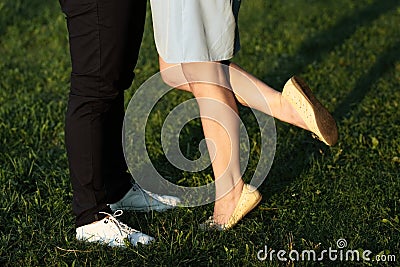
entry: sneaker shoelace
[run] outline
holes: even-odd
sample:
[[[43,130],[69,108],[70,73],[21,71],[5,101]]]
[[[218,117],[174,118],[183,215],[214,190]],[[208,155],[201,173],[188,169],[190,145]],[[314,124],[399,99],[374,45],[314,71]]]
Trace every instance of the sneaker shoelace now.
[[[131,233],[138,232],[127,225],[119,221],[116,217],[122,216],[123,212],[122,210],[116,210],[112,215],[106,212],[99,212],[99,213],[107,215],[106,220],[111,222],[114,223],[117,227],[120,233],[120,234],[123,238],[128,237]]]

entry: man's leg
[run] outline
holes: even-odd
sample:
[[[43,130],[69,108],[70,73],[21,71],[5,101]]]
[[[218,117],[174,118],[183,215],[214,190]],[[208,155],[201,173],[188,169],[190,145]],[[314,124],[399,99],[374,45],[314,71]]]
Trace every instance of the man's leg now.
[[[66,15],[69,34],[72,65],[71,84],[66,121],[66,144],[73,190],[73,210],[76,217],[76,223],[77,227],[102,219],[106,215],[98,213],[102,211],[111,212],[106,203],[113,203],[123,197],[130,187],[130,175],[126,173],[127,169],[122,150],[122,125],[124,114],[124,106],[123,91],[131,85],[134,75],[133,70],[136,64],[143,31],[146,7],[146,0],[122,0],[118,1],[108,0],[60,0],[63,11]]]

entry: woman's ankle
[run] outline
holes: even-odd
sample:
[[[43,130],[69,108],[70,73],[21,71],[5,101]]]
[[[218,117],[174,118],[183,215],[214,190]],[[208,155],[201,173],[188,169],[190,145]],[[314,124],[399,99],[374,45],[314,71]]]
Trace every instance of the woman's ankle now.
[[[231,191],[221,198],[215,201],[214,212],[213,216],[215,221],[220,224],[224,224],[228,222],[229,219],[233,213],[239,201],[241,194],[243,190],[244,183],[241,179],[234,187]]]

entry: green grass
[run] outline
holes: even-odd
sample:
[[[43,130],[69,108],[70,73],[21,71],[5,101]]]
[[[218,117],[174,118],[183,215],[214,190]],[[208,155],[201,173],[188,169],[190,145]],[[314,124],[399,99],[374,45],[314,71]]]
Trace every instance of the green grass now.
[[[56,1],[40,1],[2,0],[0,6],[0,266],[122,266],[147,265],[154,266],[203,265],[240,266],[279,266],[279,261],[259,261],[256,255],[265,245],[276,250],[292,248],[298,250],[336,248],[336,239],[346,238],[349,249],[371,250],[374,256],[380,252],[396,255],[400,267],[400,174],[400,31],[400,3],[396,0],[329,0],[325,1],[305,0],[259,0],[243,1],[240,19],[242,49],[234,61],[274,87],[281,88],[287,78],[294,74],[303,76],[337,120],[340,133],[339,143],[333,148],[325,147],[304,131],[276,121],[278,138],[277,149],[272,169],[260,189],[264,198],[260,205],[231,231],[220,233],[201,232],[196,228],[212,211],[212,205],[177,209],[160,214],[124,213],[123,220],[132,226],[156,237],[156,244],[122,250],[77,242],[74,238],[74,220],[70,206],[72,195],[64,144],[63,124],[67,98],[70,66],[65,21]],[[165,164],[157,132],[148,134],[148,150],[160,171],[179,181],[194,185],[210,179],[212,173],[210,169],[200,173],[183,173]],[[127,96],[127,102],[137,88],[158,69],[149,16],[137,71],[137,78]],[[169,94],[148,121],[150,128],[159,129],[167,111],[191,96],[177,91]],[[241,113],[251,136],[252,157],[244,178],[248,180],[256,166],[259,150],[258,130],[249,110],[241,107]],[[196,152],[202,133],[199,122],[195,121],[183,131],[182,146]],[[315,265],[348,266],[349,262],[323,261]],[[350,264],[361,266],[378,264],[359,262]],[[314,265],[309,261],[299,265]]]

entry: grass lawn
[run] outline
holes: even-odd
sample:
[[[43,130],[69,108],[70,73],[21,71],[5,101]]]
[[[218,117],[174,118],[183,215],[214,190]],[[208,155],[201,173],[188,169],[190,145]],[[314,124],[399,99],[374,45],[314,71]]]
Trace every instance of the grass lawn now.
[[[1,0],[0,6],[0,266],[208,266],[291,266],[294,262],[281,262],[277,257],[277,250],[315,250],[318,256],[325,250],[338,249],[337,240],[345,239],[348,245],[340,250],[372,251],[369,257],[376,261],[332,261],[326,253],[323,261],[301,261],[293,264],[309,266],[400,266],[400,30],[400,2],[396,0],[253,0],[243,1],[239,20],[242,48],[234,61],[275,88],[280,88],[293,73],[302,76],[337,119],[340,135],[339,144],[330,148],[315,140],[306,132],[276,120],[277,138],[276,154],[272,168],[260,189],[263,195],[262,203],[233,229],[222,233],[200,231],[197,226],[212,214],[212,204],[191,208],[180,208],[163,213],[124,213],[122,220],[137,229],[156,237],[157,241],[151,246],[130,247],[124,250],[77,242],[74,237],[74,219],[71,208],[72,195],[64,143],[64,117],[68,92],[70,65],[66,25],[57,1],[29,0]],[[173,91],[158,105],[148,120],[147,148],[156,167],[175,182],[193,185],[209,181],[212,174],[210,168],[198,173],[182,172],[165,162],[158,132],[167,111],[191,97],[188,93]],[[137,78],[126,94],[126,104],[139,86],[157,71],[157,56],[153,40],[149,15],[144,40],[136,72]],[[260,152],[259,129],[249,109],[241,108],[240,113],[250,135],[251,157],[243,179],[249,182]],[[195,120],[182,130],[181,146],[196,156],[198,144],[203,137],[200,122]],[[266,247],[275,250],[274,259],[261,261],[256,255]],[[378,254],[388,262],[376,262]]]

